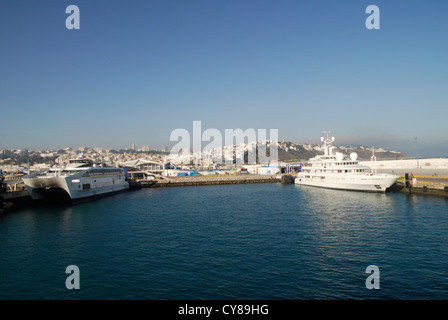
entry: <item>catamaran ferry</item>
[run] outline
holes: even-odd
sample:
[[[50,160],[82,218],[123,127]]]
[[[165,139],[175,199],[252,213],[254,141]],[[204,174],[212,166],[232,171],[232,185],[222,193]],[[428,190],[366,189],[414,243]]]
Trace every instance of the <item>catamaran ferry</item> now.
[[[129,184],[126,180],[125,172],[123,168],[107,166],[103,163],[94,163],[91,159],[80,158],[69,160],[69,164],[60,168],[52,168],[45,174],[41,174],[33,173],[22,178],[29,193],[33,200],[52,198],[67,198],[73,200],[83,199],[123,191],[129,188]]]
[[[359,165],[357,158],[357,154],[353,153],[348,157],[341,153],[337,152],[333,155],[333,148],[332,143],[336,140],[333,136],[330,140],[328,133],[326,138],[322,137],[321,140],[323,143],[324,155],[319,155],[311,159],[305,163],[295,179],[295,184],[300,185],[346,190],[380,192],[384,192],[398,180],[399,176],[391,174],[379,174],[371,172],[370,167]]]

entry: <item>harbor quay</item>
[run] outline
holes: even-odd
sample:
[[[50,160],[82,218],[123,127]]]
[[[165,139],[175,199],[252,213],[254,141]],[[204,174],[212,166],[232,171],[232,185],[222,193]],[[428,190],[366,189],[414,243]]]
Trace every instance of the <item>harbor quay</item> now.
[[[214,175],[208,175],[202,176],[202,175],[179,177],[171,177],[166,179],[154,180],[153,181],[149,180],[137,181],[141,187],[165,187],[188,186],[213,185],[228,184],[239,184],[280,182],[283,175],[269,175],[247,174],[216,174]]]
[[[240,184],[263,183],[282,183],[289,184],[294,182],[294,175],[288,174],[262,175],[256,174],[225,174],[220,175],[173,177],[159,179],[157,178],[152,180],[142,179],[129,179],[130,189],[147,188],[177,187],[186,186],[216,185],[227,184]],[[441,195],[448,196],[448,176],[442,176],[436,172],[431,175],[414,175],[413,178],[412,190],[419,191],[426,194],[430,194],[434,193]],[[24,201],[29,200],[29,195],[23,183],[19,181],[15,181],[0,193],[0,199],[5,202],[14,201]],[[391,191],[398,191],[409,192],[404,188],[405,182],[405,175],[401,174],[395,186],[391,187]],[[443,193],[433,191],[444,191]]]
[[[133,190],[143,188],[154,188],[177,187],[234,184],[277,183],[290,184],[294,183],[295,174],[272,174],[268,175],[260,174],[235,174],[218,174],[187,176],[166,177],[154,175],[153,179],[139,179],[137,178],[128,180],[130,186],[128,190]],[[448,197],[448,170],[437,168],[430,170],[426,168],[394,168],[383,167],[375,169],[379,172],[394,173],[400,176],[396,183],[390,188],[389,192],[400,192],[405,193]],[[2,188],[0,194],[0,213],[9,210],[7,209],[31,206],[35,203],[31,198],[20,176],[18,175],[3,182]],[[408,173],[408,184],[406,184],[406,173]]]
[[[371,161],[359,162],[364,165],[368,165],[373,170],[379,173],[389,173],[398,175],[401,177],[392,188],[392,191],[399,191],[408,193],[427,194],[429,195],[448,196],[448,159],[434,158],[425,158],[421,159],[395,160]],[[408,185],[411,188],[406,188],[406,174],[408,174]]]
[[[295,176],[290,174],[263,175],[251,174],[240,175],[234,174],[227,175],[193,176],[179,177],[175,177],[167,179],[154,180],[130,181],[131,187],[136,189],[144,187],[156,188],[167,187],[196,186],[207,185],[238,184],[263,183],[274,183],[293,184]],[[432,175],[412,175],[412,181],[409,181],[410,185],[406,186],[406,175],[402,174],[395,184],[390,189],[391,192],[399,192],[441,196],[448,197],[448,175],[444,176],[440,176],[441,173],[436,173]]]
[[[145,179],[129,179],[129,190],[133,190],[143,188],[156,188],[171,187],[194,186],[213,185],[236,184],[270,183],[281,182],[284,175],[270,175],[248,174],[215,174],[211,175],[186,176],[172,177],[159,177],[151,180]],[[6,186],[0,194],[0,210],[5,210],[33,205],[33,201],[26,188],[23,181],[15,180],[10,183],[4,185]]]
[[[427,175],[414,175],[413,173],[408,175],[407,179],[406,179],[406,175],[400,175],[400,179],[391,187],[391,191],[396,191],[400,192],[430,195],[441,196],[448,197],[448,176],[438,176],[437,174],[429,176]],[[406,185],[406,180],[408,183]]]

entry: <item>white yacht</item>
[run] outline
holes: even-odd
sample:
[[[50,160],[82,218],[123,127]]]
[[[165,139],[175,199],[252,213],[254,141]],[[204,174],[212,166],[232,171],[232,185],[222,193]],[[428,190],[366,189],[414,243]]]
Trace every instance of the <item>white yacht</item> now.
[[[79,158],[69,160],[69,164],[60,168],[52,168],[45,174],[40,174],[34,173],[23,177],[23,180],[29,193],[33,200],[52,198],[68,198],[74,200],[83,199],[123,191],[129,188],[129,184],[126,180],[126,174],[123,168],[107,166],[103,163],[94,163],[91,159]]]
[[[337,152],[333,155],[333,148],[332,144],[335,140],[334,136],[330,139],[327,132],[327,137],[320,138],[323,143],[324,155],[319,155],[311,159],[303,165],[301,170],[295,179],[295,184],[336,189],[360,191],[384,192],[398,180],[399,176],[391,174],[378,174],[371,171],[370,167],[359,165],[357,158],[357,154],[353,153],[348,157],[341,153]],[[375,160],[373,155],[372,160]]]

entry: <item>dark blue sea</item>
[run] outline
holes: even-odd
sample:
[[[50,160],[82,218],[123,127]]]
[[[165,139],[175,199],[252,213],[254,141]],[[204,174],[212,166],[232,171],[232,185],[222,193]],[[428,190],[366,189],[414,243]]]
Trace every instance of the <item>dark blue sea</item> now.
[[[164,188],[136,190],[77,205],[32,208],[0,215],[0,299],[137,299],[164,300],[195,299],[218,300],[231,299],[284,300],[394,299],[448,299],[448,199],[399,193],[377,194],[331,190],[275,183],[262,184]],[[70,264],[79,267],[79,289],[67,290],[66,279],[71,275],[65,271]],[[366,268],[371,265],[378,266],[378,289],[368,289]]]

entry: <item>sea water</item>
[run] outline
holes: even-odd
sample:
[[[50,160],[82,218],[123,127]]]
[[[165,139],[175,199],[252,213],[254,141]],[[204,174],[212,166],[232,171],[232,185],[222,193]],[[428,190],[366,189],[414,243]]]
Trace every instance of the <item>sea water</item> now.
[[[448,299],[448,200],[444,198],[398,193],[381,194],[332,190],[276,183],[260,184],[162,188],[136,190],[77,205],[41,206],[0,215],[0,299],[148,299],[153,300],[204,299],[208,300],[237,299]],[[68,266],[76,266],[78,270],[79,289],[68,289],[67,280],[73,275],[66,271]],[[375,279],[377,289],[368,289],[372,274],[365,269],[376,265],[378,272]]]

